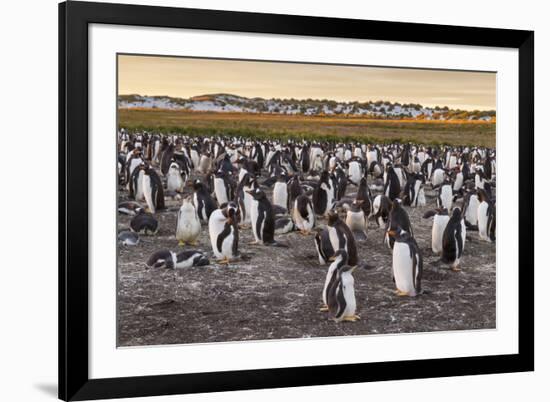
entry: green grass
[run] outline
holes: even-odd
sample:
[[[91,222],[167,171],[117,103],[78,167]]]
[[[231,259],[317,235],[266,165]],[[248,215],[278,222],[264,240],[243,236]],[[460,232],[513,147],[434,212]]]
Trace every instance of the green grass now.
[[[391,142],[411,142],[438,145],[446,144],[453,145],[474,145],[495,147],[495,122],[464,121],[388,120],[381,120],[352,117],[318,116],[296,116],[261,114],[193,112],[153,109],[119,109],[118,125],[131,131],[144,130],[165,133],[173,132],[193,136],[208,135],[225,135],[260,138],[300,139],[305,138],[312,140],[331,141],[353,141],[386,143]]]

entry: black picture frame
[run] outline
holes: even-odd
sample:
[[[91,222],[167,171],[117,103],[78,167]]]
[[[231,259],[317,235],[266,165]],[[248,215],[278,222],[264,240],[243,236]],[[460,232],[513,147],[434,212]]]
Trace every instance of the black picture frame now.
[[[534,371],[534,117],[534,32],[517,30],[297,16],[134,5],[111,4],[71,1],[59,4],[59,398],[66,400],[84,400],[283,387],[512,372]],[[187,28],[206,30],[312,36],[513,48],[519,51],[519,184],[519,259],[517,263],[519,274],[519,341],[517,354],[340,365],[133,377],[97,379],[89,379],[88,322],[88,178],[88,166],[88,25],[93,23],[153,27]]]

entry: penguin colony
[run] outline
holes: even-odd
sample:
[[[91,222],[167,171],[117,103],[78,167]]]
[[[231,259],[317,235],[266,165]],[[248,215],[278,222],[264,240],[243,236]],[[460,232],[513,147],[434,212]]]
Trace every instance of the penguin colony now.
[[[354,322],[360,319],[359,311],[366,300],[356,300],[354,271],[373,269],[372,261],[360,259],[358,251],[366,246],[366,239],[375,238],[384,243],[393,263],[386,270],[396,296],[415,297],[430,291],[423,288],[424,255],[427,249],[440,258],[435,269],[461,270],[461,257],[468,254],[468,241],[472,239],[494,245],[496,229],[496,150],[487,148],[473,147],[426,146],[414,144],[379,144],[312,142],[301,140],[261,140],[220,136],[192,137],[141,132],[130,133],[121,128],[118,135],[119,214],[130,215],[129,226],[118,234],[120,248],[140,247],[144,241],[154,242],[160,231],[173,233],[173,248],[156,250],[143,262],[148,269],[183,269],[201,266],[231,266],[261,253],[264,247],[293,248],[292,241],[285,241],[285,235],[291,233],[310,238],[310,248],[319,264],[325,267],[319,274],[319,306],[332,320]],[[432,219],[431,244],[419,244],[415,238],[415,226],[421,222],[411,222],[408,210],[419,207],[428,208],[422,219]],[[174,214],[176,227],[163,227],[159,215]],[[210,248],[199,250],[197,240],[202,235],[207,234]],[[245,243],[238,239],[248,230],[254,241]],[[360,279],[368,282],[368,271]]]

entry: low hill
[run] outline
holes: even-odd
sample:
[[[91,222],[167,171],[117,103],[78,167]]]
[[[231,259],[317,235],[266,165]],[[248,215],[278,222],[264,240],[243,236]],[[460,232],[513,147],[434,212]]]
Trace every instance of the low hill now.
[[[271,114],[317,116],[356,116],[385,119],[446,120],[478,120],[491,121],[495,119],[496,114],[494,110],[486,111],[468,111],[452,109],[445,107],[425,107],[419,104],[404,104],[385,101],[351,102],[340,102],[324,99],[320,100],[312,99],[301,100],[293,99],[280,99],[248,98],[236,95],[219,93],[221,94],[208,94],[187,98],[180,98],[164,96],[120,95],[118,101],[119,108],[124,109],[160,109],[211,112],[219,112]]]

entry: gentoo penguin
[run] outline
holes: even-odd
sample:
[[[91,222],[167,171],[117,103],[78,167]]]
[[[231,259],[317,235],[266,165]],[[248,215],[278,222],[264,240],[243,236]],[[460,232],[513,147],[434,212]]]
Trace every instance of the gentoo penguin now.
[[[467,193],[464,198],[463,213],[467,230],[478,230],[478,216],[479,201],[477,191],[474,190]]]
[[[451,183],[448,181],[444,181],[439,188],[437,199],[437,206],[440,208],[444,208],[450,211],[452,207],[453,201],[453,192]]]
[[[286,177],[288,176],[283,175],[279,175],[275,183],[273,191],[273,205],[278,205],[286,210],[288,206],[288,195]]]
[[[359,160],[353,160],[349,161],[348,166],[348,178],[351,183],[357,186],[358,186],[361,179],[363,175],[363,169],[361,164]]]
[[[345,321],[349,321],[354,322],[361,318],[356,313],[356,301],[355,297],[353,272],[357,267],[356,265],[352,266],[348,265],[343,265],[336,269],[336,277],[334,281],[328,289],[327,294],[328,307],[330,315],[338,322]]]
[[[362,208],[362,201],[355,200],[351,204],[349,208],[346,213],[346,217],[345,222],[346,224],[354,234],[358,234],[364,237],[365,241],[367,237],[367,229],[368,221],[364,211]]]
[[[327,271],[322,296],[323,305],[319,311],[328,311],[328,289],[332,286],[336,279],[337,275],[336,270],[342,266],[347,264],[348,256],[346,250],[337,250],[334,256],[329,259],[333,261],[332,262]]]
[[[413,174],[408,177],[407,182],[404,188],[403,204],[407,206],[417,207],[426,205],[425,195],[423,187],[423,176],[420,174]]]
[[[373,205],[373,215],[379,227],[384,227],[387,221],[388,221],[389,215],[391,208],[392,202],[387,196],[383,195],[378,195],[374,198]]]
[[[159,228],[159,223],[152,214],[146,212],[142,209],[140,209],[135,217],[134,216],[130,222],[130,229],[134,232],[139,233],[150,234],[156,234]]]
[[[423,218],[427,219],[433,216],[433,220],[431,236],[431,241],[432,249],[433,253],[438,255],[441,254],[443,248],[442,244],[443,238],[443,234],[448,223],[450,218],[448,214],[448,210],[443,208],[438,208],[438,209],[429,211],[424,214]]]
[[[466,228],[462,214],[459,208],[454,208],[452,215],[443,233],[442,246],[442,261],[451,265],[453,271],[459,271],[460,258],[463,254],[466,237]]]
[[[217,201],[219,205],[225,204],[233,199],[232,192],[232,187],[227,173],[219,169],[214,175],[214,193]]]
[[[176,234],[176,238],[179,242],[179,245],[183,246],[187,242],[193,245],[197,245],[196,240],[200,234],[201,230],[201,224],[195,207],[190,198],[185,198],[182,203],[177,216]]]
[[[300,183],[300,178],[296,175],[291,177],[287,184],[288,189],[287,194],[288,192],[288,209],[289,211],[294,207],[296,198],[303,193],[303,190]]]
[[[280,218],[276,218],[275,223],[275,234],[279,234],[277,235],[289,233],[297,229],[291,217],[281,217]]]
[[[180,166],[175,162],[171,162],[167,175],[167,191],[172,191],[180,193],[183,192],[184,184],[185,182],[180,171]]]
[[[400,180],[393,166],[389,166],[387,170],[386,178],[384,186],[384,195],[388,197],[392,202],[396,198],[398,198],[401,190]]]
[[[495,228],[494,228],[496,220],[495,215],[494,206],[488,195],[486,191],[482,189],[478,189],[477,191],[479,203],[477,218],[478,218],[478,228],[480,239],[489,242],[495,241]]]
[[[137,214],[138,210],[143,208],[144,207],[140,204],[134,201],[125,201],[118,204],[118,212],[123,214],[125,215],[134,216]]]
[[[123,245],[130,246],[134,246],[138,244],[139,242],[139,236],[137,233],[129,231],[123,231],[118,234],[118,241]]]
[[[359,182],[359,186],[357,192],[355,200],[359,202],[364,212],[366,219],[373,213],[372,207],[373,209],[372,202],[372,195],[367,183],[367,178],[363,177]]]
[[[319,261],[320,265],[324,265],[328,263],[330,259],[335,253],[334,249],[331,242],[329,233],[327,229],[322,230],[317,232],[314,239],[316,249],[318,253]]]
[[[256,244],[273,245],[277,244],[274,239],[275,223],[275,217],[272,204],[268,199],[264,191],[259,188],[249,192],[252,196],[251,211],[251,225]]]
[[[311,201],[305,194],[300,194],[294,202],[294,206],[292,210],[292,218],[296,226],[301,234],[308,235],[315,225],[315,215],[313,209],[313,205]]]
[[[219,259],[217,263],[224,264],[228,264],[231,259],[237,258],[238,254],[238,243],[239,237],[237,221],[237,212],[238,208],[235,203],[231,202],[223,209],[217,209],[210,214],[209,223],[209,234],[214,255]]]
[[[164,193],[161,179],[156,172],[152,167],[146,166],[144,169],[144,173],[142,181],[143,185],[143,189],[144,197],[150,212],[154,213],[158,210],[164,209],[165,206],[164,201]]]
[[[259,187],[255,178],[249,173],[245,173],[239,183],[237,187],[235,196],[236,202],[239,207],[241,218],[241,227],[247,226],[250,222],[250,208],[252,201],[252,197],[249,192]]]
[[[445,172],[444,172],[441,160],[437,160],[434,167],[432,178],[432,187],[435,188],[441,185],[444,181],[445,176]]]
[[[201,220],[205,222],[209,222],[209,218],[212,213],[217,207],[215,200],[213,199],[203,183],[197,178],[193,183],[193,203],[196,209],[198,215]]]
[[[315,187],[312,195],[312,199],[315,213],[322,216],[328,213],[331,209],[333,205],[334,199],[334,191],[332,187],[329,173],[325,169],[321,174],[319,181]]]
[[[391,249],[393,249],[395,237],[389,235],[389,231],[395,231],[399,228],[405,231],[413,237],[413,232],[409,217],[406,211],[401,205],[401,200],[397,198],[393,200],[391,210],[390,210],[386,233],[385,234],[385,239],[387,246]]]
[[[209,153],[206,152],[201,155],[198,167],[198,171],[203,174],[208,172],[210,169],[212,165],[212,161]]]
[[[209,265],[209,260],[202,252],[194,250],[188,250],[177,253],[166,249],[162,249],[152,254],[147,261],[146,264],[148,268],[159,268],[164,267],[170,269],[182,269],[189,268],[193,266],[202,266]]]
[[[358,263],[358,259],[356,242],[352,232],[349,228],[339,217],[337,211],[331,210],[328,214],[328,223],[327,228],[330,240],[333,250],[344,249],[348,255],[348,263],[352,266],[356,266]]]
[[[396,287],[396,294],[399,296],[409,296],[414,297],[421,293],[421,281],[423,266],[423,261],[421,252],[416,242],[410,233],[399,228],[389,231],[389,236],[394,239],[394,245],[392,255],[392,265],[393,277]]]
[[[132,174],[128,183],[129,197],[137,201],[145,201],[144,195],[143,188],[143,180],[144,172],[147,166],[143,163],[134,169]]]

